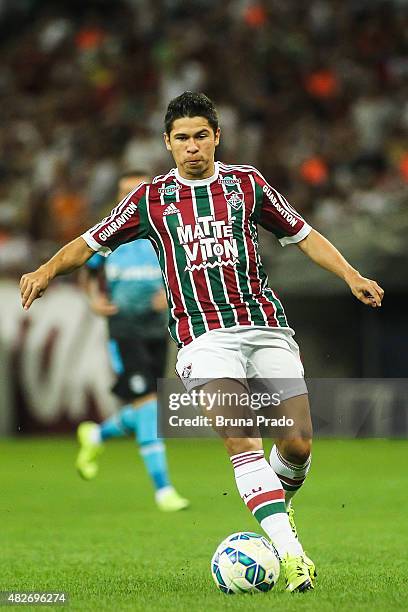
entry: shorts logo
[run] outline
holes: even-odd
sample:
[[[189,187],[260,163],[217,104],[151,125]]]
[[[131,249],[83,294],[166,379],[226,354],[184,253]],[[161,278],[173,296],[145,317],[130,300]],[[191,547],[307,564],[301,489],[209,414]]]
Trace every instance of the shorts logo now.
[[[167,186],[159,188],[158,187],[158,192],[166,196],[173,196],[175,195],[177,191],[181,190],[181,186],[176,184],[172,184]]]
[[[129,387],[132,392],[136,394],[142,394],[146,392],[147,388],[147,382],[144,376],[143,376],[139,374],[135,374],[129,378]]]
[[[192,369],[192,364],[190,363],[183,368],[182,374],[182,378],[184,379],[189,378],[191,377]]]
[[[241,183],[241,179],[240,178],[226,177],[224,178],[219,178],[218,181],[219,184],[229,186],[233,186]]]
[[[240,209],[244,201],[244,194],[242,193],[233,192],[225,196],[226,200],[229,205],[236,210]]]

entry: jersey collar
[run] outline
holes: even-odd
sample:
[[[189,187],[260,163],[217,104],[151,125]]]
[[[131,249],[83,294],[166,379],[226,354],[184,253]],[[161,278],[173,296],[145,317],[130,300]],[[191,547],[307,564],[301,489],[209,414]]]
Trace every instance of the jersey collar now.
[[[192,187],[197,187],[209,185],[217,179],[219,175],[219,166],[217,161],[215,161],[215,170],[214,174],[210,177],[204,179],[196,180],[191,180],[181,177],[177,168],[175,168],[175,176],[178,182],[185,185]]]

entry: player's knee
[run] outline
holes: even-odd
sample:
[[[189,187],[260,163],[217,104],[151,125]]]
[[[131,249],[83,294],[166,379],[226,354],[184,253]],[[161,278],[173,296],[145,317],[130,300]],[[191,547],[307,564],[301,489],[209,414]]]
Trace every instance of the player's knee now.
[[[278,444],[279,451],[287,461],[296,465],[301,465],[305,463],[308,459],[310,455],[311,451],[312,444],[312,440],[308,438],[297,438],[293,439],[281,440]]]
[[[262,450],[262,440],[259,438],[226,438],[223,440],[227,451],[230,456],[233,456],[244,452],[257,451]]]

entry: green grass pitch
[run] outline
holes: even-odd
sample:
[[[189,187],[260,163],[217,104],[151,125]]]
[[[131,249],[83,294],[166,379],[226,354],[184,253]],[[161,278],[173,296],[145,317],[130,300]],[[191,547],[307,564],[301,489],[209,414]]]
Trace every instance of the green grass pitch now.
[[[284,611],[408,609],[408,516],[407,468],[408,442],[383,440],[317,441],[314,447],[313,466],[307,483],[296,499],[297,523],[306,550],[315,561],[319,572],[317,587],[314,592],[292,595],[283,592],[283,579],[271,593],[252,596],[226,596],[217,591],[210,574],[209,561],[220,540],[234,531],[247,530],[262,531],[238,498],[231,468],[220,443],[215,440],[174,440],[167,443],[173,481],[182,493],[190,498],[192,505],[188,511],[169,515],[161,514],[153,505],[151,488],[132,440],[110,442],[102,458],[100,476],[93,482],[82,482],[73,469],[76,446],[74,438],[0,440],[1,473],[0,522],[1,557],[0,590],[37,591],[67,591],[70,610],[217,611],[229,610]]]

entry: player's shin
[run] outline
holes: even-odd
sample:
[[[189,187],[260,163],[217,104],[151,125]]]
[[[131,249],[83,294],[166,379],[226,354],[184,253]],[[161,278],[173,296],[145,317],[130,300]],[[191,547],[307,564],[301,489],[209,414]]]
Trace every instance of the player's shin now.
[[[153,399],[147,401],[134,411],[135,417],[135,429],[136,439],[140,448],[140,453],[148,473],[157,491],[170,485],[165,447],[163,441],[157,437],[157,400]]]
[[[285,458],[276,445],[275,444],[272,448],[269,459],[269,463],[280,481],[285,494],[285,499],[286,507],[288,508],[293,497],[300,489],[304,483],[311,464],[311,456],[310,454],[304,462],[299,464],[294,463]]]
[[[135,412],[137,416],[136,425],[136,439],[139,445],[140,453],[147,471],[155,488],[155,494],[156,502],[160,510],[167,512],[172,512],[185,509],[189,506],[189,501],[182,497],[178,493],[171,484],[168,469],[165,446],[162,440],[157,436],[157,399],[151,399],[142,404]]]
[[[130,404],[121,408],[118,413],[107,419],[100,425],[100,436],[102,441],[112,438],[114,438],[126,436],[135,431],[136,425],[136,416],[134,407]]]
[[[240,453],[230,457],[233,465],[237,487],[242,499],[273,543],[282,559],[287,555],[296,556],[303,554],[303,548],[292,532],[286,511],[284,493],[279,479],[264,457],[264,452],[260,450]]]

